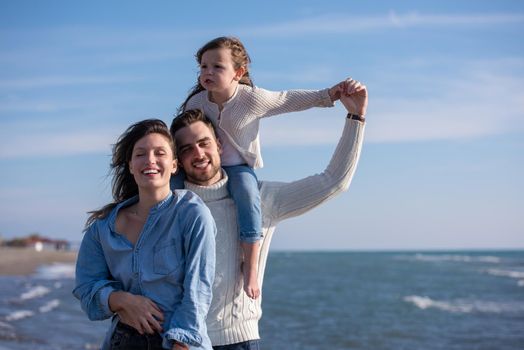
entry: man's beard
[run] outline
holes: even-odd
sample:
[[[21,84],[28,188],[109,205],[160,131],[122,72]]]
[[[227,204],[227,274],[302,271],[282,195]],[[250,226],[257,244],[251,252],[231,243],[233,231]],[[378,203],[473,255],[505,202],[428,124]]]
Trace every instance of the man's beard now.
[[[214,163],[210,163],[210,170],[204,173],[196,171],[189,171],[191,172],[186,171],[186,177],[188,181],[194,183],[198,185],[202,185],[206,183],[210,180],[212,179],[221,171],[220,166],[215,165]]]

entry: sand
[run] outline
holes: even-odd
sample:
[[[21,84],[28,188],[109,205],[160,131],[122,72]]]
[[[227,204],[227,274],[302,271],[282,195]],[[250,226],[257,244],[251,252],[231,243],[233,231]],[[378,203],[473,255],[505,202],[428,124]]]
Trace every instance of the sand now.
[[[0,247],[0,275],[26,275],[34,273],[39,266],[42,265],[51,264],[56,262],[61,263],[76,263],[77,251],[57,251],[45,250],[38,252],[31,248],[12,248]]]

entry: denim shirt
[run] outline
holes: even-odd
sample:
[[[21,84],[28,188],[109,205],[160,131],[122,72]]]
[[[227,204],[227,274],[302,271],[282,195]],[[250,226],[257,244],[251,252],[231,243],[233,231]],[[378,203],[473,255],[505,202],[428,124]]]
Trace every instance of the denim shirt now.
[[[86,312],[90,320],[102,320],[113,316],[108,303],[110,294],[115,291],[124,291],[147,297],[156,303],[164,314],[163,333],[163,346],[170,348],[175,340],[191,345],[198,349],[207,349],[209,342],[205,321],[212,297],[212,288],[215,270],[215,239],[216,229],[214,221],[208,209],[198,196],[189,191],[176,190],[151,209],[138,240],[134,246],[125,236],[116,232],[115,221],[119,210],[137,202],[139,197],[132,198],[117,205],[107,217],[95,221],[88,229],[81,243],[76,266],[76,285],[72,293],[81,301],[82,309]]]

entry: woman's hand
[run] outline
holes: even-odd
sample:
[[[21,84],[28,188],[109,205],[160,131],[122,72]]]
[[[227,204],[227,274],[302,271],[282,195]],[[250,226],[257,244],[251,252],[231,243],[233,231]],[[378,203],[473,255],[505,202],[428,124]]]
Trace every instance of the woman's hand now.
[[[110,294],[109,299],[109,303],[110,309],[120,317],[120,321],[136,329],[141,334],[147,333],[152,334],[156,332],[162,332],[162,328],[161,324],[164,320],[163,314],[156,304],[148,298],[140,295],[136,295],[126,292],[118,291]]]
[[[349,113],[358,115],[363,116],[366,114],[368,101],[368,95],[366,86],[357,81],[350,78],[344,82],[344,84],[340,98],[341,102]]]
[[[174,342],[176,343],[172,346],[172,350],[189,350],[189,346],[188,346],[184,344],[179,342]]]

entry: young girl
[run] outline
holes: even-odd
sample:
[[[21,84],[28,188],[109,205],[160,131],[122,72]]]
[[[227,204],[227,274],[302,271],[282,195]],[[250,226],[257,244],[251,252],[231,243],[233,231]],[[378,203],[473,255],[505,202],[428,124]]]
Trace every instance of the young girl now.
[[[212,349],[207,333],[205,320],[211,300],[215,261],[215,237],[216,229],[210,212],[200,198],[190,192],[183,190],[172,192],[169,183],[171,175],[176,169],[175,147],[165,123],[159,120],[146,120],[130,126],[114,146],[111,168],[114,174],[112,184],[114,202],[94,212],[88,220],[87,229],[80,248],[76,268],[76,285],[73,293],[81,302],[81,306],[91,320],[100,320],[115,316],[102,349],[166,349],[179,350],[196,349]]]
[[[244,290],[250,298],[258,298],[260,291],[257,275],[258,258],[262,228],[258,182],[253,169],[263,167],[259,141],[259,120],[264,117],[316,107],[324,107],[333,106],[333,102],[339,98],[345,82],[340,83],[331,88],[318,91],[296,90],[273,92],[254,86],[249,76],[249,67],[250,59],[244,46],[238,39],[231,37],[220,37],[210,41],[197,51],[196,58],[201,70],[198,80],[180,110],[200,109],[214,122],[222,147],[221,161],[229,179],[229,191],[237,206],[237,212],[241,245],[244,255],[243,273],[244,277]]]

